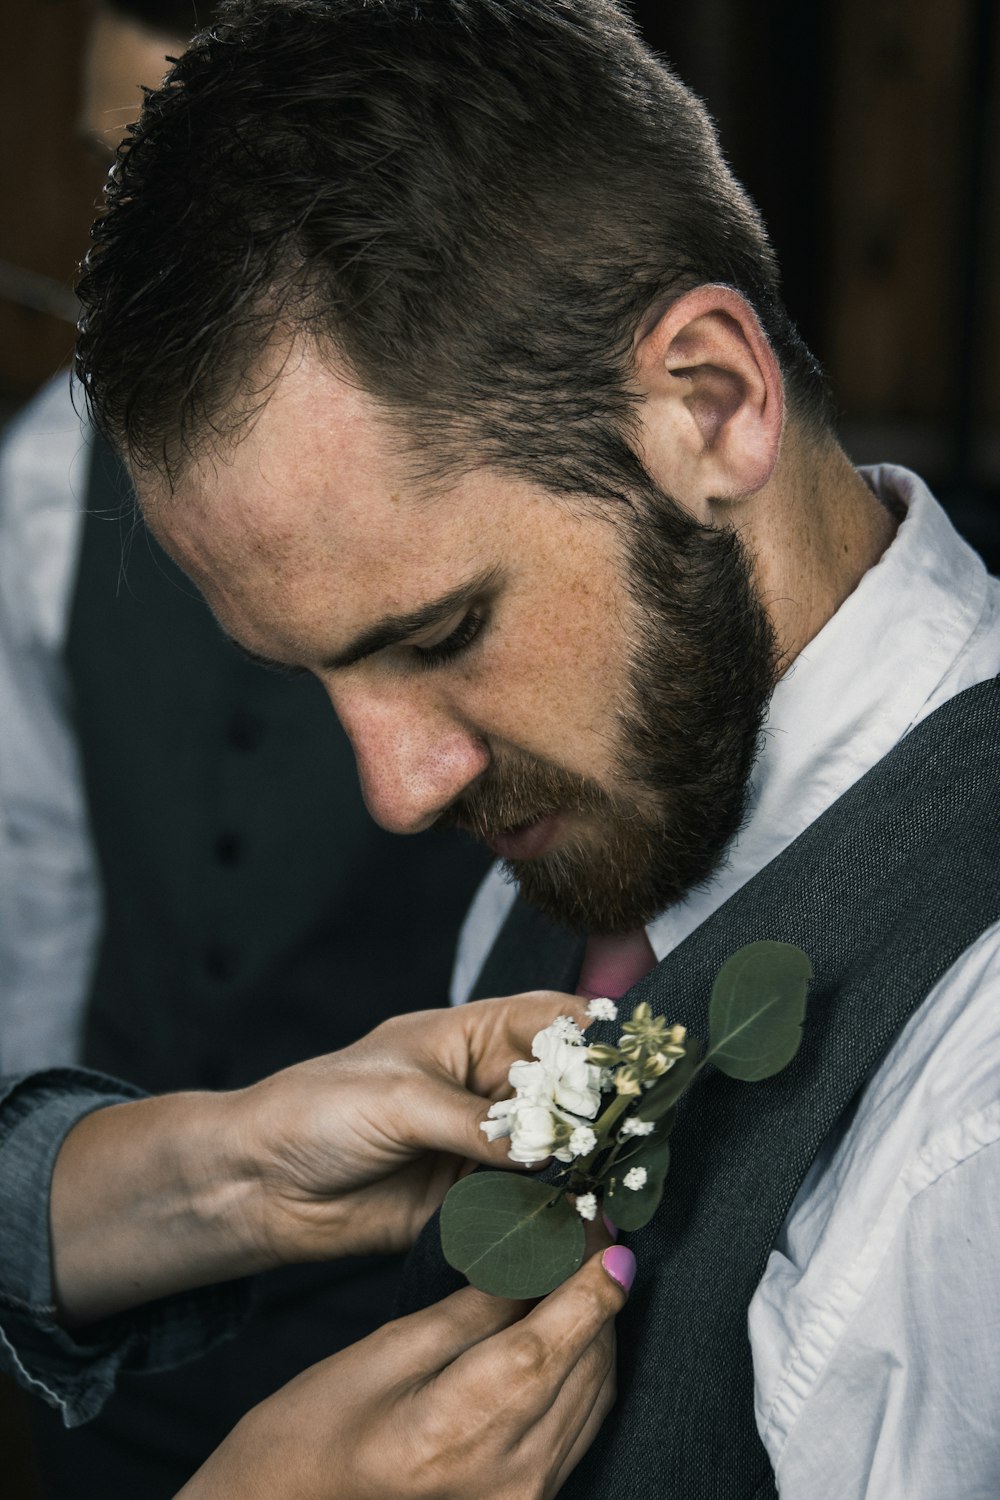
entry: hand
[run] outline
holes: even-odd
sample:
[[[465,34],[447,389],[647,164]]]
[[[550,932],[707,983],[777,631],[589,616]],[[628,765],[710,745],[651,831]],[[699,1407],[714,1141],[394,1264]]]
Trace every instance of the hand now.
[[[407,1248],[452,1185],[475,1161],[509,1168],[506,1142],[489,1143],[480,1128],[491,1102],[508,1092],[507,1075],[511,1062],[529,1055],[532,1036],[562,1013],[584,1021],[584,1004],[579,998],[544,990],[516,997],[483,1001],[450,1010],[413,1013],[391,1019],[350,1048],[285,1070],[232,1097],[233,1109],[240,1113],[245,1173],[256,1173],[262,1186],[260,1233],[274,1263]]]
[[[382,1500],[532,1500],[553,1497],[591,1443],[614,1398],[613,1318],[624,1302],[624,1291],[595,1256],[561,1287],[525,1314],[526,1304],[501,1301],[469,1287],[429,1309],[389,1324],[349,1349],[309,1369],[247,1415],[178,1496],[177,1500]],[[628,1278],[630,1252],[612,1251]]]
[[[405,1248],[471,1160],[508,1166],[505,1142],[490,1144],[479,1128],[491,1101],[506,1091],[510,1062],[527,1055],[533,1034],[563,1012],[582,1018],[582,1001],[552,992],[539,993],[394,1018],[347,1050],[295,1066],[240,1092],[171,1094],[97,1109],[68,1132],[54,1166],[50,1204],[55,1301],[66,1324],[83,1324],[175,1291],[255,1272],[281,1263]]]

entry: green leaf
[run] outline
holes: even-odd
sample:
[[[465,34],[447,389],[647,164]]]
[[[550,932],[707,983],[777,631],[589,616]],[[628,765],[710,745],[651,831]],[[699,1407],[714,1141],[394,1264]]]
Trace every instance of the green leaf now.
[[[696,1039],[688,1038],[685,1043],[686,1049],[685,1053],[664,1076],[656,1081],[637,1101],[636,1113],[639,1118],[645,1120],[657,1120],[673,1108],[679,1098],[693,1080],[700,1064],[703,1045]]]
[[[560,1284],[582,1264],[584,1250],[584,1226],[581,1218],[551,1184],[505,1172],[484,1172],[465,1177],[449,1191],[441,1211],[441,1243],[446,1260],[481,1290],[500,1296],[519,1299],[542,1297]]]
[[[664,1140],[668,1138],[672,1132],[676,1123],[677,1113],[677,1106],[674,1105],[658,1120],[656,1133],[657,1137]]]
[[[709,1049],[706,1058],[728,1076],[745,1081],[759,1081],[780,1071],[792,1060],[800,1044],[808,981],[813,974],[807,954],[793,945],[765,941],[751,944],[735,952],[721,968],[712,990],[709,1017]]]
[[[659,1206],[670,1161],[669,1144],[657,1133],[626,1161],[616,1165],[613,1178],[605,1192],[603,1209],[614,1223],[622,1230],[633,1231],[642,1227],[651,1219]],[[623,1181],[626,1172],[633,1167],[646,1167],[647,1179],[643,1187],[635,1189],[624,1188]]]

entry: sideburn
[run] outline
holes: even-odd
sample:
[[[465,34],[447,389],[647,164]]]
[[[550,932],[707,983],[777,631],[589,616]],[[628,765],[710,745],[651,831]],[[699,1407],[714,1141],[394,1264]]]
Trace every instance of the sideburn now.
[[[648,890],[636,903],[654,916],[709,879],[721,863],[746,814],[751,774],[759,751],[762,727],[777,677],[777,647],[770,619],[758,594],[752,563],[736,530],[701,526],[672,500],[652,487],[631,523],[628,540],[630,593],[644,624],[632,662],[630,704],[622,720],[620,772],[654,794],[663,811],[657,853],[648,873]]]

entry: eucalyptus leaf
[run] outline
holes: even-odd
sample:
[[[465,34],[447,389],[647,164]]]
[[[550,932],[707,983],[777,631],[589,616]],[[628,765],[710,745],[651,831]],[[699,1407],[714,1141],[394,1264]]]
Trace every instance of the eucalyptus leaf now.
[[[688,1038],[685,1043],[686,1049],[685,1053],[664,1076],[657,1080],[639,1099],[636,1110],[638,1117],[643,1120],[658,1120],[672,1108],[694,1078],[700,1065],[703,1048],[698,1039]]]
[[[605,1192],[603,1209],[618,1228],[627,1231],[634,1231],[644,1226],[655,1214],[661,1199],[670,1161],[669,1144],[656,1134],[621,1166],[621,1171],[616,1165],[613,1178]],[[642,1188],[632,1189],[624,1187],[624,1176],[632,1167],[644,1167],[648,1175]]]
[[[706,1059],[730,1077],[744,1081],[759,1081],[780,1071],[792,1060],[800,1044],[807,986],[813,970],[804,951],[790,944],[764,941],[748,945],[731,956],[721,968],[712,990],[709,1015],[709,1048]]]
[[[476,1287],[492,1294],[517,1299],[541,1297],[556,1288],[582,1264],[584,1250],[584,1226],[580,1215],[560,1196],[552,1200],[556,1189],[538,1180],[504,1172],[482,1172],[466,1177],[450,1189],[441,1210],[441,1240],[444,1257]]]

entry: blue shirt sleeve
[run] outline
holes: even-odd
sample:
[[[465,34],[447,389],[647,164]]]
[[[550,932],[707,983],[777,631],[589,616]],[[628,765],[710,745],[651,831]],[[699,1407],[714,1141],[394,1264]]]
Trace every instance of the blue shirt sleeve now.
[[[57,1068],[34,1074],[0,1078],[0,1370],[60,1411],[67,1426],[75,1426],[95,1417],[111,1393],[119,1370],[150,1371],[173,1367],[201,1354],[236,1331],[249,1306],[248,1282],[236,1282],[171,1296],[71,1333],[58,1325],[53,1301],[49,1221],[49,1194],[54,1163],[65,1136],[78,1121],[95,1109],[143,1097],[142,1091],[98,1073],[72,1068]]]

